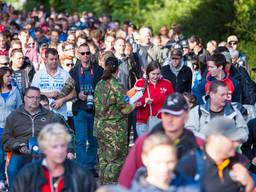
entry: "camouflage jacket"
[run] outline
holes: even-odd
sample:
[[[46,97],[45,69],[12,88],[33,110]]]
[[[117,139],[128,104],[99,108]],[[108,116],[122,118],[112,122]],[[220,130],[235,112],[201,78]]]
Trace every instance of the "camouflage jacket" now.
[[[124,95],[125,96],[126,95],[120,84],[116,78],[112,77],[111,79],[106,81],[104,80],[99,81],[99,82],[96,87],[95,92],[94,98],[95,108],[95,115],[96,119],[118,121],[124,118],[124,116],[132,111],[132,106],[125,103]]]

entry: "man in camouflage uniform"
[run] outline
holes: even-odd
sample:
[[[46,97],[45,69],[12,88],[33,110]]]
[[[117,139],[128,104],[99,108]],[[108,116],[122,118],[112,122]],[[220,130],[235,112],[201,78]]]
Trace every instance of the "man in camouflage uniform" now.
[[[108,79],[104,79],[104,73],[103,78],[97,85],[95,91],[95,122],[94,131],[99,143],[99,166],[100,180],[101,184],[107,184],[116,182],[122,165],[125,158],[128,150],[127,139],[128,132],[127,131],[127,114],[131,112],[133,108],[132,106],[125,103],[124,96],[125,94],[121,86],[116,77],[112,76]],[[105,64],[112,63],[113,67],[116,66],[116,71],[118,68],[118,62],[116,58],[112,57],[109,60],[108,58]]]

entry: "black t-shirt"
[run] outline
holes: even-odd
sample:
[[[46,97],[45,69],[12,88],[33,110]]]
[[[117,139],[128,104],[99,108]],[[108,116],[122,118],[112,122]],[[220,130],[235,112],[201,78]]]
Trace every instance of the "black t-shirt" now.
[[[210,117],[211,119],[215,117],[223,116],[224,114],[224,107],[222,110],[218,112],[213,112],[215,111],[210,110]]]

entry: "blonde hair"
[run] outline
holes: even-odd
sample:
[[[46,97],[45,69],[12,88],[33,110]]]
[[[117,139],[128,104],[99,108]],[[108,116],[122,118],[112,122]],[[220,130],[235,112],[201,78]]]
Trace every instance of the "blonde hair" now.
[[[158,134],[153,134],[147,137],[144,142],[143,145],[142,155],[146,155],[155,148],[161,146],[166,145],[170,147],[176,155],[176,147],[173,141],[167,136],[162,133],[156,133]]]
[[[65,127],[62,124],[58,123],[53,123],[45,126],[40,132],[38,137],[38,141],[39,147],[43,150],[45,149],[51,139],[57,140],[61,139],[65,140],[66,143],[68,143],[71,141],[71,137],[69,133],[67,132]]]
[[[139,34],[142,35],[147,34],[152,35],[151,29],[147,27],[141,27],[139,31]]]

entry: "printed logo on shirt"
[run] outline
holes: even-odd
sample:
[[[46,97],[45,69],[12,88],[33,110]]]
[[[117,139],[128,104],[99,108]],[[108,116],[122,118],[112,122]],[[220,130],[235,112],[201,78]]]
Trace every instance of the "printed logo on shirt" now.
[[[162,94],[166,94],[167,90],[166,88],[162,87],[160,89],[160,93]]]

